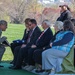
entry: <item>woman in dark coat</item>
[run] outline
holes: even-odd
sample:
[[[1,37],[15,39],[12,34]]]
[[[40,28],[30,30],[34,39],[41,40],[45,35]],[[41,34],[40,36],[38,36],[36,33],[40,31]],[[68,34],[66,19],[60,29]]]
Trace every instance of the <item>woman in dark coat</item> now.
[[[57,19],[57,21],[62,21],[62,22],[66,20],[71,20],[72,16],[70,9],[67,5],[60,5],[59,7],[61,8],[60,13],[60,15]]]

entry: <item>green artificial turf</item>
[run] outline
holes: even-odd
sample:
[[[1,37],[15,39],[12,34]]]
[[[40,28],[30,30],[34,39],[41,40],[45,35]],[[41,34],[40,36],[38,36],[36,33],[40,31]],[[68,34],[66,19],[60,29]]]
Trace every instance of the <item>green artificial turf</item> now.
[[[15,70],[9,69],[9,66],[11,66],[8,62],[4,62],[0,64],[1,65],[5,66],[4,67],[0,67],[0,75],[36,75],[36,74],[29,72],[25,70]]]

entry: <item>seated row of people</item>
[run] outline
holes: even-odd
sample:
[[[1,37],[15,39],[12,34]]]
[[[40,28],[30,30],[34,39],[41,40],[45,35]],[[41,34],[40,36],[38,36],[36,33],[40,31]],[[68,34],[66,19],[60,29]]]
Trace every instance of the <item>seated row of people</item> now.
[[[45,70],[50,70],[52,71],[48,74],[50,75],[54,75],[56,71],[57,72],[60,72],[62,69],[61,65],[64,58],[67,56],[74,44],[74,37],[75,39],[74,34],[73,25],[71,21],[65,21],[63,25],[63,31],[60,32],[56,35],[56,39],[51,43],[50,42],[50,47],[52,47],[48,49],[42,53],[42,69]]]
[[[47,74],[51,75],[54,75],[55,72],[60,72],[62,69],[61,65],[63,61],[63,60],[69,53],[71,49],[74,45],[74,28],[73,30],[74,27],[71,21],[65,21],[62,25],[62,22],[58,22],[60,21],[56,22],[57,23],[61,23],[59,24],[54,25],[54,27],[57,32],[54,37],[55,37],[55,39],[51,41],[50,42],[49,46],[45,47],[45,48],[40,50],[36,50],[33,55],[35,56],[33,56],[35,63],[39,64],[38,65],[38,69],[35,69],[34,71],[39,73],[40,72],[44,72],[40,75],[47,75],[45,74],[49,75]],[[64,30],[61,29],[62,27],[63,29]],[[60,27],[60,31],[59,29]]]
[[[37,25],[37,23],[35,19],[26,19],[25,22],[25,24],[29,31],[28,32],[26,35],[26,39],[24,39],[26,42],[20,45],[16,46],[15,44],[14,48],[12,43],[11,48],[13,51],[14,57],[13,62],[13,66],[8,67],[11,69],[21,69],[24,62],[25,67],[22,68],[29,71],[32,71],[35,67],[36,69],[35,65],[37,62],[38,66],[38,70],[37,68],[36,72],[41,72],[46,73],[46,70],[48,74],[49,73],[51,68],[51,72],[50,75],[52,75],[56,72],[59,72],[62,68],[61,69],[61,64],[63,60],[67,55],[70,51],[71,48],[74,44],[74,26],[72,22],[73,21],[67,20],[63,22],[59,21],[56,22],[54,26],[56,33],[53,37],[53,33],[50,27],[51,27],[51,25],[49,21],[48,20],[44,20],[42,23],[42,27],[44,30],[42,33],[41,31]],[[44,75],[43,73],[42,75]]]
[[[14,64],[13,62],[14,66],[9,68],[21,68],[23,60],[24,60],[24,63],[29,61],[30,60],[31,60],[30,63],[32,61],[33,57],[32,56],[35,49],[40,48],[44,48],[42,47],[46,46],[46,43],[48,45],[50,40],[52,39],[53,35],[53,34],[50,28],[49,27],[50,24],[48,20],[44,20],[43,23],[43,25],[42,25],[44,29],[44,32],[41,33],[41,31],[37,25],[36,20],[32,19],[28,22],[29,30],[30,28],[30,33],[27,40],[28,41],[27,44],[24,44],[20,46],[17,46],[14,50]],[[34,64],[33,62],[32,64]],[[29,59],[28,58],[29,56]]]
[[[52,39],[51,39],[49,44],[47,46],[43,47],[43,49],[36,50],[33,55],[35,55],[33,57],[35,61],[35,62],[38,66],[37,70],[35,71],[40,72],[42,71],[42,65],[41,67],[42,63],[42,52],[50,48],[51,48],[50,43],[51,43],[56,39],[56,35],[63,30],[63,22],[59,21],[55,21],[57,22],[54,24],[55,32],[55,34]]]
[[[40,67],[36,70],[35,71],[39,73],[39,72],[43,72],[42,73],[41,75],[47,75],[45,74],[50,75],[54,75],[55,72],[60,72],[62,69],[61,65],[63,61],[63,60],[69,53],[71,49],[74,45],[74,37],[75,39],[74,35],[75,37],[74,32],[74,26],[72,22],[68,20],[66,21],[62,24],[63,26],[61,28],[63,27],[63,30],[60,31],[60,30],[56,33],[55,38],[52,42],[51,40],[50,43],[48,47],[47,48],[45,47],[44,49],[40,50],[36,50],[33,55],[35,56],[33,56],[35,63],[36,63],[40,64],[37,66]],[[59,30],[56,28],[60,27],[60,23],[58,27],[56,27],[57,25],[54,26],[55,30]]]

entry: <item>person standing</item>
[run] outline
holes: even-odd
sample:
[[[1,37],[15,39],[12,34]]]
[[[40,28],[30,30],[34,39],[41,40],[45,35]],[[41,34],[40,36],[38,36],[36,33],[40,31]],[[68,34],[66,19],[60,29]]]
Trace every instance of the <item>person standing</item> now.
[[[57,19],[57,21],[62,21],[62,22],[66,20],[71,20],[72,19],[72,15],[69,7],[67,6],[69,5],[62,5],[58,6],[60,7],[60,15]]]

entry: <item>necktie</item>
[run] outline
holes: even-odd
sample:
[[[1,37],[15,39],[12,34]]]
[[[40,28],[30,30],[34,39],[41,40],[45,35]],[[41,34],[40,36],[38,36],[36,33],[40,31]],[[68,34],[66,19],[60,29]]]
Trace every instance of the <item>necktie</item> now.
[[[40,38],[41,38],[44,33],[43,31],[37,40],[36,43],[37,43]]]
[[[30,41],[30,39],[33,32],[33,30],[31,30],[28,37],[27,42],[28,44]]]
[[[39,40],[42,36],[44,33],[45,32],[42,32],[38,39]]]

